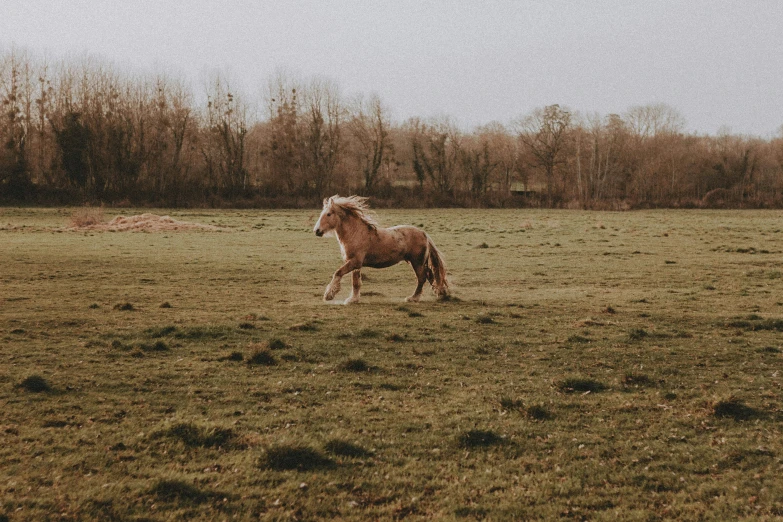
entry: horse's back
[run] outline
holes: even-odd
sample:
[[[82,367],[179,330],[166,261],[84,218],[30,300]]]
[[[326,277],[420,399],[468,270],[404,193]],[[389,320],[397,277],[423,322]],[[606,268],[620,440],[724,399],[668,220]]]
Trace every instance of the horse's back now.
[[[427,244],[427,235],[419,229],[410,225],[399,225],[394,227],[377,229],[377,241],[373,241],[368,247],[365,256],[365,266],[380,268],[390,266],[402,261],[410,261],[414,258],[420,257],[426,252]]]

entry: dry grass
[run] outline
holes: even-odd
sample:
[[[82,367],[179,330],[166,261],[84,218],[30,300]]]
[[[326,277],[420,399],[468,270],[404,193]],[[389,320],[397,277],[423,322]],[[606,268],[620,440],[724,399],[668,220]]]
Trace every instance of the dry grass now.
[[[69,219],[69,225],[73,228],[85,228],[103,224],[105,220],[105,215],[103,207],[81,207],[72,212]]]
[[[417,306],[403,304],[416,282],[408,265],[369,272],[361,306],[323,304],[322,290],[341,261],[332,240],[317,240],[311,232],[315,211],[168,211],[173,220],[224,227],[233,232],[168,234],[59,233],[70,210],[0,209],[6,229],[0,230],[0,404],[0,520],[332,520],[457,520],[774,520],[783,516],[782,357],[783,273],[781,212],[657,211],[628,213],[482,210],[383,211],[384,224],[421,223],[446,255],[456,299],[442,302],[428,293]]]

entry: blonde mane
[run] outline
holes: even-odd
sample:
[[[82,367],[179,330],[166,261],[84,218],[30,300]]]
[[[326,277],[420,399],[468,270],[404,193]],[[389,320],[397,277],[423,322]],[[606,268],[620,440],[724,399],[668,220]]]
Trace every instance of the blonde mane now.
[[[347,215],[356,217],[366,224],[371,229],[376,229],[379,225],[375,217],[372,213],[367,202],[369,198],[354,195],[345,197],[336,195],[330,198],[331,204],[341,210]]]

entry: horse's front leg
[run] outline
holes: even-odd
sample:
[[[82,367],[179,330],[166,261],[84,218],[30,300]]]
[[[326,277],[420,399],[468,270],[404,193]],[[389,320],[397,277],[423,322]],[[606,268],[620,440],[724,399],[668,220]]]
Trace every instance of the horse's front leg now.
[[[335,272],[331,281],[327,286],[324,295],[324,301],[331,301],[340,289],[340,282],[343,276],[352,271],[361,268],[361,262],[356,259],[350,259]]]
[[[352,289],[351,293],[347,299],[345,300],[344,304],[358,303],[360,298],[361,280],[361,273],[360,269],[357,269],[352,272]]]

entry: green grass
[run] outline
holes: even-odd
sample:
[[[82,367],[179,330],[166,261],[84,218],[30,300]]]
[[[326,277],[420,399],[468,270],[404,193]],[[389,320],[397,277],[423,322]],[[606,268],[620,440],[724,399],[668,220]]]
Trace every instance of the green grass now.
[[[62,232],[71,212],[66,209],[0,209],[0,222],[18,225],[0,231],[0,520],[211,520],[286,519],[757,520],[783,517],[783,341],[783,261],[780,211],[655,211],[612,213],[569,211],[444,210],[378,211],[383,224],[422,223],[446,258],[455,298],[440,302],[427,289],[418,305],[403,302],[416,285],[408,265],[365,271],[361,304],[349,306],[322,302],[323,289],[341,262],[336,241],[311,234],[317,211],[158,211],[181,220],[224,223],[225,232],[103,233]],[[350,293],[350,279],[344,279],[338,303]]]

